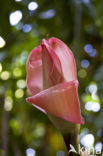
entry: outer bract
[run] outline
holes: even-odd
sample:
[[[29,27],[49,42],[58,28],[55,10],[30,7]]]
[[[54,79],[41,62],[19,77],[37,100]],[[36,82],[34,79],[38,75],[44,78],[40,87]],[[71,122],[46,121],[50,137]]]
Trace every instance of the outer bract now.
[[[32,51],[29,57],[27,65],[27,86],[33,96],[28,98],[27,101],[33,104],[38,108],[45,112],[52,114],[70,122],[82,124],[84,122],[82,116],[81,117],[80,105],[78,97],[78,84],[76,68],[75,60],[73,55],[71,51],[64,42],[56,38],[51,38],[47,40],[43,39],[40,46],[39,46]]]

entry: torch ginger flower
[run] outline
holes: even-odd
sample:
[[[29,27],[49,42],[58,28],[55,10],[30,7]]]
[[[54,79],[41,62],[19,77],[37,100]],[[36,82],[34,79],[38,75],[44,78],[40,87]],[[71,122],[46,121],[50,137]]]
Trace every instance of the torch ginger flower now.
[[[69,122],[80,124],[83,124],[83,119],[81,115],[80,106],[78,95],[78,84],[76,68],[75,60],[72,52],[65,43],[58,39],[53,37],[54,38],[46,39],[42,39],[41,45],[34,49],[30,54],[27,64],[27,86],[29,90],[32,94],[34,96],[27,98],[27,101],[31,103],[36,107],[42,111],[46,113],[49,113],[60,118]]]

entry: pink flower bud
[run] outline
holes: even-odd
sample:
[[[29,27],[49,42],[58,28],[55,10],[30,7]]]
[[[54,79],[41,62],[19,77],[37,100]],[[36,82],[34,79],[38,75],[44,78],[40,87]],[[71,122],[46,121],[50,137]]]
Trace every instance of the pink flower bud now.
[[[75,60],[71,50],[69,49],[65,43],[60,40],[56,38],[51,38],[47,40],[43,39],[40,46],[34,49],[31,53],[28,60],[27,65],[27,86],[33,96],[28,98],[27,101],[33,104],[39,109],[45,112],[52,114],[70,122],[82,124],[84,122],[82,116],[81,117],[80,105],[78,95],[78,84],[76,68]]]

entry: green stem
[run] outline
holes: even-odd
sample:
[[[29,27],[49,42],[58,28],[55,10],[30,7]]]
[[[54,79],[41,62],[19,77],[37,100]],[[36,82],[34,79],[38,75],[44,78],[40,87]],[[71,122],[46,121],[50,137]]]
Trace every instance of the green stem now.
[[[69,153],[69,152],[71,148],[70,149],[70,144],[74,147],[77,152],[78,150],[79,138],[78,136],[80,128],[80,125],[79,124],[75,124],[70,122],[68,122],[60,118],[49,113],[48,116],[49,118],[55,126],[61,133],[63,137],[65,144],[67,148],[68,154],[68,156],[71,156],[80,155],[72,152]]]
[[[69,154],[69,152],[71,149],[70,145],[72,145],[78,153],[78,142],[79,144],[78,134],[74,133],[68,133],[70,134],[65,134],[67,135],[63,134],[63,138],[68,152],[68,156],[75,156],[79,155],[73,152],[70,152]]]

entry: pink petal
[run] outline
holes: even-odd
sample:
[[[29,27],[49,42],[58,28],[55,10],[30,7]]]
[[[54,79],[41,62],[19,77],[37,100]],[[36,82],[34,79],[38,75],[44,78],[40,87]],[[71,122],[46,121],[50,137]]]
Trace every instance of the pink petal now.
[[[59,59],[61,63],[63,73],[64,79],[65,81],[69,81],[76,80],[77,78],[76,66],[74,57],[72,52],[65,43],[60,40],[56,38],[50,38],[49,41],[49,43],[55,52]]]
[[[41,50],[41,46],[39,46],[33,50],[32,51],[30,54],[29,59],[28,57],[27,68],[27,86],[30,91],[33,95],[41,91],[43,87],[42,76],[43,78],[42,73],[42,65]]]
[[[33,104],[37,109],[46,114],[48,113],[45,111],[45,110],[38,106],[34,104]]]
[[[62,72],[61,63],[58,57],[55,52],[49,44],[47,40],[43,39],[41,43],[42,51],[43,68],[43,75],[44,81],[45,79],[43,86],[44,84],[45,88],[47,88],[51,87],[51,86],[56,84],[60,82],[62,78]]]
[[[78,83],[77,79],[76,81],[72,81],[59,84],[43,91],[39,93],[38,94],[28,98],[27,101],[38,106],[43,109],[47,112],[57,116],[61,118],[70,122],[83,124],[83,120],[81,116],[80,107],[77,91]]]

